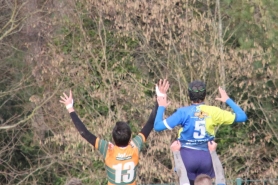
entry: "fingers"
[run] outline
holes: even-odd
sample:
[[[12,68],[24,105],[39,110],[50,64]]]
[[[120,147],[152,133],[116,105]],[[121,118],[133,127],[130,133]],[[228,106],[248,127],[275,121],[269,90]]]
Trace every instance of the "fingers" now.
[[[208,145],[212,145],[216,143],[214,141],[210,141],[209,140]]]
[[[167,80],[165,79],[163,79],[163,86],[165,86],[167,82]]]
[[[65,101],[59,100],[59,102],[65,104]]]
[[[72,91],[70,90],[69,98],[73,99],[72,98]]]
[[[65,93],[63,93],[63,96],[60,96],[61,100],[60,99],[60,103],[66,104],[70,103],[68,101],[72,100],[72,92],[70,89],[69,96]]]
[[[177,140],[175,141],[171,144],[170,149],[173,151],[179,151],[181,147],[181,146],[180,142]]]
[[[162,85],[162,79],[160,79],[159,82],[159,87],[163,86]]]
[[[61,96],[60,97],[64,102],[68,100],[64,97],[62,96]]]
[[[219,86],[219,90],[220,94],[226,93],[226,92],[223,88]]]
[[[169,82],[167,81],[166,80],[163,86],[163,89],[165,93],[169,88]]]
[[[219,86],[218,89],[220,93],[222,89],[222,88]]]
[[[168,83],[167,79],[162,79],[164,80],[160,79],[158,85],[159,90],[163,93],[166,93],[169,88],[169,81]]]
[[[208,143],[208,147],[212,149],[216,149],[217,147],[217,143],[214,141],[209,141]]]
[[[173,148],[174,146],[179,147],[179,145],[178,141],[174,141],[172,144]]]
[[[66,99],[68,99],[68,97],[64,92],[63,94]]]

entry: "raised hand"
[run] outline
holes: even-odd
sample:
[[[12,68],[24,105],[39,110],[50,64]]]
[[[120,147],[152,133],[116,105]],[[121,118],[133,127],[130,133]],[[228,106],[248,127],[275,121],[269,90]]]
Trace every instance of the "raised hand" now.
[[[169,88],[169,81],[168,83],[167,79],[161,80],[163,79],[160,79],[158,84],[156,84],[156,92],[157,96],[163,96],[165,97],[167,92]]]
[[[64,95],[59,97],[61,98],[60,103],[63,103],[69,111],[70,112],[74,111],[73,108],[73,102],[72,93],[70,89],[69,97],[66,93],[64,93],[62,94]]]
[[[225,103],[229,98],[229,97],[226,92],[225,90],[220,87],[219,88],[220,98],[218,97],[214,99]]]
[[[173,142],[170,147],[171,151],[175,152],[173,151],[179,151],[181,147],[181,144],[179,140],[177,140]]]

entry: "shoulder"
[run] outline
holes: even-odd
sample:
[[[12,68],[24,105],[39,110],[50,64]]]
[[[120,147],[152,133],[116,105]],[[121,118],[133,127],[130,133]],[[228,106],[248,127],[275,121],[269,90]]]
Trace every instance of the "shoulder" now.
[[[186,113],[190,110],[194,108],[193,106],[182,106],[184,107],[180,107],[175,110],[175,112],[184,113]]]
[[[134,143],[136,147],[137,145],[137,147],[141,145],[143,144],[141,143],[144,143],[146,139],[145,140],[145,136],[141,133],[139,133],[139,134],[135,136],[132,140],[131,147],[133,142],[133,145]]]

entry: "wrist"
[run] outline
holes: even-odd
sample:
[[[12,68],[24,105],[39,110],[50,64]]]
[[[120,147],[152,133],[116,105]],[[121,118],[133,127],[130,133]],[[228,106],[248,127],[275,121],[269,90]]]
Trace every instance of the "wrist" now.
[[[66,108],[69,109],[73,107],[73,104],[70,104],[66,105]]]
[[[228,104],[231,99],[228,97],[225,101],[225,103],[227,103]]]
[[[68,110],[72,108],[73,108],[73,104],[74,102],[72,98],[72,102],[66,105],[66,109],[68,109]]]
[[[70,113],[75,111],[72,106],[71,108],[67,109],[69,113]]]
[[[166,97],[166,93],[164,93],[160,92],[158,86],[156,84],[156,95],[162,97]]]
[[[163,112],[166,108],[166,106],[162,105],[161,106],[160,104],[158,108],[163,110]]]

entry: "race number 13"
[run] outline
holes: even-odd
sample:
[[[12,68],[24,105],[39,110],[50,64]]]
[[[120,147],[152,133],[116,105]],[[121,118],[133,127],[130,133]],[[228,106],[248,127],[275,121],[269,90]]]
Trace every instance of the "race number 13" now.
[[[134,170],[135,166],[134,162],[128,162],[124,163],[120,163],[116,165],[113,165],[113,169],[115,169],[115,182],[118,183],[125,182],[123,183],[128,183],[132,181],[134,177],[134,172],[135,172]],[[127,174],[122,174],[122,170],[127,170]]]

